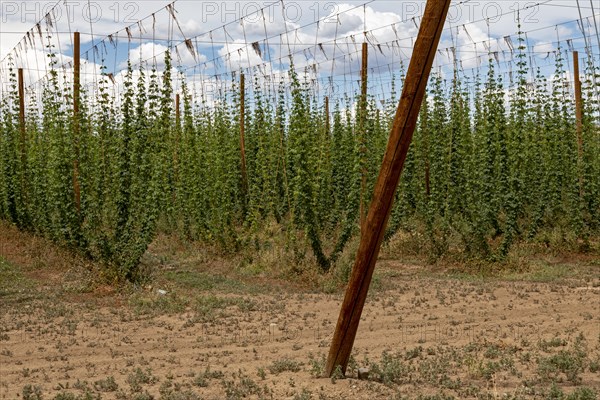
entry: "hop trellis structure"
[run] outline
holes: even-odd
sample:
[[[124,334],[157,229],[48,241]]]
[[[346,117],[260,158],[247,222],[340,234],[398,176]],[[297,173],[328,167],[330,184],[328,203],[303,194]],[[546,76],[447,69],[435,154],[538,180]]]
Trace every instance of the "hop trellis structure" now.
[[[361,208],[370,201],[417,31],[419,17],[381,21],[373,17],[376,2],[350,6],[302,23],[289,21],[285,2],[277,2],[208,31],[187,33],[175,3],[104,37],[91,30],[81,34],[90,47],[81,52],[80,79],[75,79],[74,33],[49,12],[0,63],[2,81],[0,139],[0,216],[23,229],[38,233],[104,262],[114,279],[138,279],[138,262],[157,232],[176,234],[188,240],[214,241],[233,252],[272,223],[285,232],[287,246],[298,255],[310,254],[324,272],[333,266],[349,242],[360,234]],[[425,238],[421,250],[436,258],[454,250],[471,257],[502,260],[517,241],[548,241],[551,234],[585,249],[596,243],[600,229],[600,45],[595,28],[597,13],[547,27],[524,30],[521,17],[530,5],[507,12],[515,33],[495,35],[489,20],[457,25],[447,23],[391,215],[387,238],[401,231]],[[533,29],[554,32],[556,38],[542,45],[531,40]],[[582,85],[574,81],[573,52],[577,52]],[[481,41],[475,23],[484,23],[489,31]],[[581,86],[581,112],[577,119],[576,97]],[[570,37],[561,37],[561,26],[572,26]],[[352,21],[362,15],[360,27]]]

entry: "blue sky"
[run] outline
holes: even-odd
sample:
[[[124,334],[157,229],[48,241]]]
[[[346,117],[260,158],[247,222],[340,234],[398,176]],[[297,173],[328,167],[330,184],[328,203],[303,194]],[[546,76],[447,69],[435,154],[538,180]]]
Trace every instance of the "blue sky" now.
[[[17,64],[27,69],[27,82],[34,82],[46,73],[46,28],[53,33],[51,41],[59,55],[59,64],[69,63],[72,53],[72,31],[81,31],[83,57],[88,60],[87,71],[91,77],[104,59],[107,71],[118,77],[125,66],[128,55],[134,64],[141,60],[161,67],[163,54],[167,47],[179,44],[173,51],[174,63],[189,76],[225,75],[252,67],[253,73],[265,76],[278,76],[288,69],[291,52],[297,68],[326,81],[352,80],[360,65],[359,44],[367,39],[370,49],[369,64],[374,74],[388,75],[380,78],[382,84],[396,71],[401,60],[408,61],[425,1],[401,1],[379,0],[370,2],[290,1],[281,2],[261,1],[204,1],[178,0],[171,9],[167,8],[169,1],[12,1],[0,0],[0,59],[5,60],[8,54],[16,55]],[[522,31],[527,32],[527,53],[548,76],[553,70],[550,56],[560,42],[565,50],[578,49],[585,55],[581,26],[574,22],[581,14],[584,19],[583,29],[589,36],[592,50],[600,60],[592,8],[597,16],[600,12],[600,3],[587,0],[569,0],[518,1],[463,0],[453,2],[436,62],[438,68],[450,68],[454,54],[461,68],[467,71],[485,68],[491,50],[500,70],[507,72],[518,44],[517,33],[517,9]],[[43,33],[41,38],[36,25],[40,20]],[[49,11],[52,18],[51,28],[45,16]],[[0,76],[5,80],[5,63]]]

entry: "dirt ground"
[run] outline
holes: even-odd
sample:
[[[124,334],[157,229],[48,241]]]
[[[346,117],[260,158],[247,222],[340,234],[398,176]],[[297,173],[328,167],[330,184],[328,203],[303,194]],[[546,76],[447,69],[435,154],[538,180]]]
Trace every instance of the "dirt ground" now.
[[[262,274],[248,276],[236,272],[216,271],[204,262],[192,262],[161,266],[153,282],[138,288],[119,289],[95,285],[93,273],[87,272],[85,263],[39,240],[2,226],[0,238],[0,398],[5,399],[340,399],[596,399],[600,394],[600,261],[591,258],[572,261],[550,257],[526,272],[484,278],[386,259],[380,261],[359,329],[347,377],[320,378],[344,291],[327,292],[280,283]],[[368,368],[369,378],[358,380],[357,368]]]

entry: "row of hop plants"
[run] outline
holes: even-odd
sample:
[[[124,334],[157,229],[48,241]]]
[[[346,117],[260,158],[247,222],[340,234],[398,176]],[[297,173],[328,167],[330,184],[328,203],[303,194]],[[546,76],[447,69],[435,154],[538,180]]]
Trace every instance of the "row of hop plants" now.
[[[556,52],[555,71],[550,80],[535,69],[533,80],[521,38],[514,81],[506,83],[496,72],[491,58],[486,78],[461,79],[456,72],[451,80],[446,83],[439,75],[432,78],[430,89],[430,102],[424,105],[398,197],[399,202],[392,219],[392,229],[415,229],[415,223],[423,228],[435,258],[448,252],[452,243],[447,239],[455,238],[462,253],[495,260],[504,259],[515,241],[536,240],[549,231],[559,232],[563,239],[578,243],[580,250],[588,250],[597,237],[600,226],[600,143],[598,71],[591,62],[587,64],[584,86],[584,104],[581,137],[577,135],[574,99],[567,80],[561,51]]]
[[[361,204],[368,205],[397,105],[396,87],[383,105],[359,96],[336,103],[328,116],[321,101],[291,67],[291,80],[281,82],[277,93],[265,96],[258,78],[254,81],[252,105],[247,104],[244,122],[239,119],[240,96],[236,80],[219,101],[209,105],[193,97],[181,75],[182,116],[175,115],[171,58],[167,51],[163,70],[128,67],[117,102],[108,74],[102,74],[96,95],[82,91],[79,118],[73,119],[73,97],[68,80],[56,67],[56,57],[51,56],[51,74],[44,86],[43,101],[28,103],[24,136],[19,125],[18,95],[15,71],[10,72],[11,93],[2,100],[0,132],[0,217],[22,228],[44,236],[107,264],[107,273],[116,280],[140,280],[140,259],[158,232],[180,235],[187,240],[217,242],[225,251],[238,251],[269,225],[276,223],[286,235],[286,246],[300,256],[309,253],[324,272],[334,265],[350,240],[358,236]],[[433,74],[398,190],[386,238],[400,231],[424,236],[426,245],[421,249],[435,259],[456,248],[465,256],[495,260],[502,260],[516,241],[537,240],[543,232],[555,229],[589,247],[600,233],[600,143],[597,69],[590,63],[586,65],[581,153],[578,149],[573,95],[569,89],[560,50],[556,55],[556,71],[550,80],[527,64],[522,43],[518,48],[516,79],[505,83],[490,59],[487,75],[470,79],[456,72],[449,79]],[[247,179],[243,180],[239,130],[244,123]],[[355,110],[340,106],[354,102]]]

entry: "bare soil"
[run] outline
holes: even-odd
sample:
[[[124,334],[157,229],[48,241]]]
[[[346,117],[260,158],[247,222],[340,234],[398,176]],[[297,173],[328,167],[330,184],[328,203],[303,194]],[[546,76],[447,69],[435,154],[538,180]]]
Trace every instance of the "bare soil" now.
[[[249,398],[280,399],[526,399],[533,398],[596,399],[600,394],[600,262],[592,257],[570,260],[559,257],[542,259],[526,271],[491,277],[452,273],[445,270],[388,259],[380,260],[354,347],[353,356],[345,378],[320,378],[343,295],[342,289],[329,293],[296,283],[290,284],[264,273],[251,275],[216,267],[205,260],[158,265],[153,281],[140,287],[118,288],[97,284],[95,269],[82,260],[37,238],[0,225],[0,399],[226,399]],[[369,369],[369,379],[358,380],[357,368]]]

